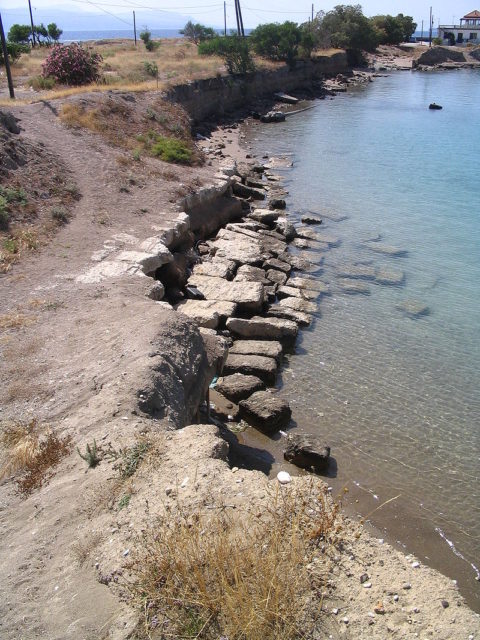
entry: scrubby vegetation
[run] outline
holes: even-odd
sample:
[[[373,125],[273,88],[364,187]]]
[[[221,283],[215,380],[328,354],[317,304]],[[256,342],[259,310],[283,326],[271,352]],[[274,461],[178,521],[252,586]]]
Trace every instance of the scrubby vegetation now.
[[[236,36],[227,36],[225,37],[217,37],[209,39],[199,43],[198,50],[199,54],[204,55],[214,55],[222,58],[229,74],[244,74],[255,70],[255,66],[247,40],[244,38]]]
[[[97,81],[100,75],[100,65],[102,58],[100,54],[89,50],[75,43],[67,45],[55,45],[45,61],[43,65],[43,78],[53,77],[57,82],[74,86],[87,84]]]
[[[130,567],[131,577],[126,586],[133,600],[144,613],[143,637],[181,637],[215,639],[226,637],[232,640],[290,640],[307,637],[318,627],[321,609],[319,605],[320,595],[328,574],[328,562],[318,548],[335,542],[340,530],[336,523],[338,505],[331,503],[324,489],[313,483],[307,491],[272,491],[269,509],[260,513],[250,511],[239,513],[222,509],[214,513],[180,504],[177,510],[155,522],[139,541]]]
[[[188,21],[185,26],[180,32],[183,35],[189,40],[195,44],[200,44],[198,43],[205,40],[210,39],[216,36],[214,29],[210,28],[198,23],[193,23],[192,21]]]

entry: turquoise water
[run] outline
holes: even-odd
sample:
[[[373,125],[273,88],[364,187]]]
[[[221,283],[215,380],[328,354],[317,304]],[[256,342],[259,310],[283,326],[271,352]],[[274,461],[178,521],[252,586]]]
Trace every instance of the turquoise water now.
[[[339,237],[339,247],[314,251],[314,257],[323,261],[317,276],[330,284],[331,295],[321,300],[319,315],[311,328],[303,332],[295,355],[290,357],[282,377],[282,391],[290,400],[298,430],[319,433],[331,447],[338,468],[331,481],[335,491],[348,486],[350,507],[366,516],[389,537],[457,580],[472,606],[480,610],[478,574],[480,541],[480,180],[480,71],[397,73],[317,104],[314,109],[291,117],[279,125],[254,125],[247,139],[257,156],[289,154],[295,165],[283,173],[289,193],[288,214],[298,221],[303,210],[325,215],[320,231]],[[360,264],[405,274],[402,285],[387,286],[363,279],[369,293],[350,295],[340,288],[342,270]],[[428,313],[415,319],[405,314],[398,305],[413,300],[428,307]],[[405,250],[405,255],[394,257],[372,251],[383,243]],[[443,111],[428,111],[429,102],[443,104]]]

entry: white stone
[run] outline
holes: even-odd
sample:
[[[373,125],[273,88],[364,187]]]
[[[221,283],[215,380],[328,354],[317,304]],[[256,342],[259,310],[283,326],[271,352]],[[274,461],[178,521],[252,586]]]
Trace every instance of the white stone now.
[[[280,484],[286,484],[291,483],[292,479],[289,473],[285,471],[281,471],[277,474],[277,478]]]

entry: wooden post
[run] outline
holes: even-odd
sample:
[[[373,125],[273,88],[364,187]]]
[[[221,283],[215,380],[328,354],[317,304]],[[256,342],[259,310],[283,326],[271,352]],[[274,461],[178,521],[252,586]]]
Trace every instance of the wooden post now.
[[[227,33],[226,20],[226,0],[224,0],[224,35],[225,37]]]
[[[31,22],[32,34],[32,38],[33,46],[34,48],[36,43],[35,38],[35,31],[33,19],[31,4],[31,0],[28,0],[29,8]]]
[[[0,13],[0,34],[2,50],[5,63],[8,84],[10,97],[11,99],[15,99],[13,83],[11,73],[10,65],[3,26],[3,25]]]
[[[134,38],[135,46],[137,46],[137,41],[136,26],[136,22],[135,11],[133,11],[133,18],[134,34]]]

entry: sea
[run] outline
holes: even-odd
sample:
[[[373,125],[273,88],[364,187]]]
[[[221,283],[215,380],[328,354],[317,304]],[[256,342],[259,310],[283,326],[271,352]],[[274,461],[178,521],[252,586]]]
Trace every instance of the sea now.
[[[317,229],[329,242],[293,250],[315,263],[310,274],[329,284],[330,294],[322,297],[313,324],[301,333],[294,353],[287,357],[281,378],[280,393],[289,399],[293,412],[293,429],[318,435],[331,449],[332,460],[327,481],[352,516],[364,518],[375,530],[376,534],[458,581],[461,591],[475,611],[480,609],[480,214],[480,70],[397,72],[317,103],[313,109],[288,117],[284,123],[252,125],[247,131],[246,147],[257,157],[278,156],[294,166],[275,170],[285,178],[288,216],[298,225],[307,212],[324,220]],[[282,459],[282,437],[274,441],[246,430],[241,441],[273,458],[272,475],[280,469],[298,472]],[[428,110],[433,101],[444,107],[440,110]]]

